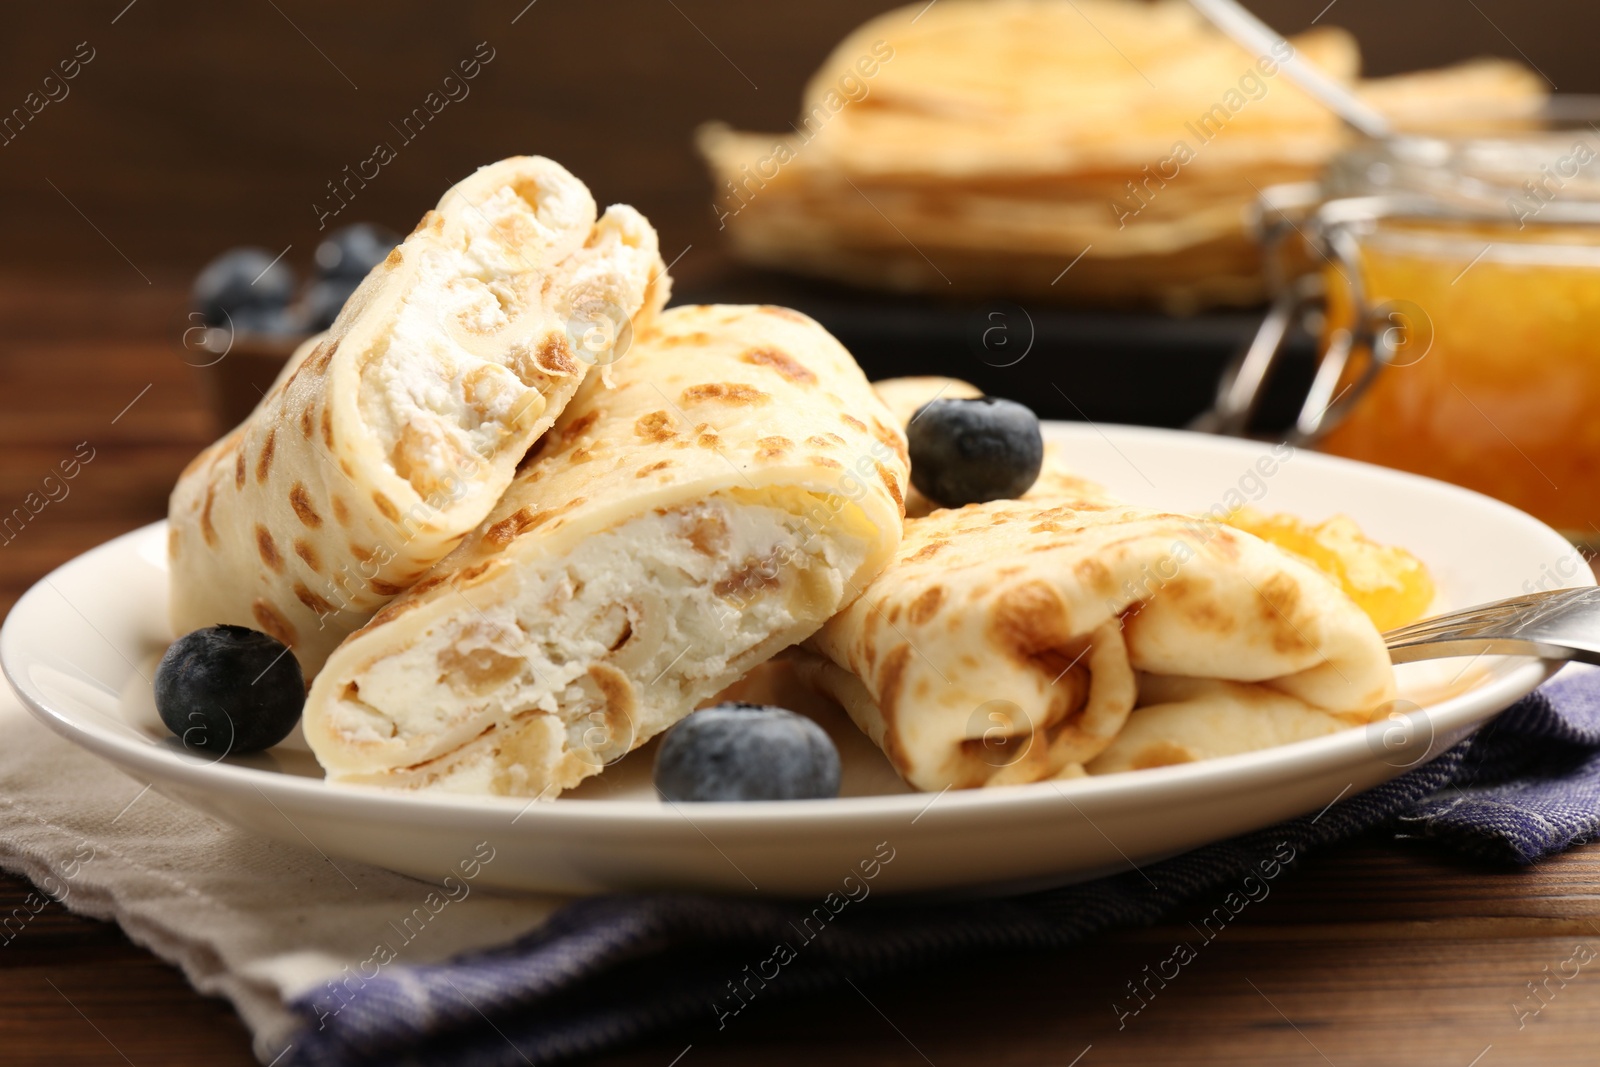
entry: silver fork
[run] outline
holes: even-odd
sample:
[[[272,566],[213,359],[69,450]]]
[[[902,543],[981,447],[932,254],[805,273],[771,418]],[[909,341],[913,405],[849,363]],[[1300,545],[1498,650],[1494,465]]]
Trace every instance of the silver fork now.
[[[1581,661],[1600,664],[1600,587],[1581,587],[1536,593],[1497,601],[1438,616],[1382,634],[1394,663],[1446,657],[1497,654],[1529,655],[1549,659]]]

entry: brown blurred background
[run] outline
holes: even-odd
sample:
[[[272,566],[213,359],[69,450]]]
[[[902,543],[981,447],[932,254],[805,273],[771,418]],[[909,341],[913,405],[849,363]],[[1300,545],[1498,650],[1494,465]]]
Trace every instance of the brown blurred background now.
[[[631,201],[657,223],[667,257],[695,245],[679,268],[690,276],[716,245],[709,181],[690,147],[690,131],[703,120],[722,118],[741,128],[782,130],[797,111],[800,86],[836,41],[861,21],[896,4],[879,0],[757,4],[735,0],[501,0],[444,5],[413,2],[315,4],[300,0],[135,0],[21,5],[7,11],[0,46],[0,112],[10,111],[82,40],[96,51],[62,102],[49,104],[0,154],[0,271],[182,280],[229,244],[294,245],[287,259],[303,271],[317,236],[315,203],[327,196],[326,184],[389,140],[399,152],[337,221],[379,220],[404,233],[449,184],[479,164],[524,151],[557,158],[590,184],[600,202]],[[1562,92],[1600,91],[1593,47],[1600,34],[1600,5],[1568,0],[1256,0],[1250,5],[1280,31],[1296,33],[1318,18],[1356,33],[1371,74],[1386,74],[1483,54],[1517,57],[1541,70]],[[464,100],[450,104],[409,144],[391,128],[483,40],[496,51]]]
[[[718,117],[744,129],[787,129],[805,79],[841,37],[891,1],[505,0],[444,5],[401,0],[317,4],[306,0],[98,0],[7,5],[0,27],[0,118],[12,111],[86,41],[95,58],[0,151],[0,515],[20,506],[82,441],[95,450],[64,499],[53,500],[0,548],[0,616],[45,572],[111,537],[161,517],[176,473],[219,431],[182,341],[189,281],[207,259],[237,243],[281,250],[303,278],[310,263],[325,186],[388,140],[399,153],[336,220],[380,222],[402,232],[471,168],[509,154],[535,151],[558,159],[590,184],[600,202],[631,201],[655,221],[666,257],[676,257],[680,291],[715,292],[722,271],[709,180],[689,144],[695,125]],[[247,1036],[226,1005],[189,992],[182,978],[109,929],[51,909],[0,967],[0,1061],[109,1063],[111,1039],[138,1062],[249,1063]],[[1283,33],[1298,33],[1317,19],[1355,32],[1372,75],[1424,68],[1485,54],[1522,59],[1564,92],[1600,92],[1600,4],[1567,0],[1253,0],[1251,6]],[[495,59],[409,144],[392,128],[485,40]],[[1339,855],[1363,885],[1398,885],[1437,903],[1437,870],[1407,877]],[[1071,350],[1074,392],[1093,418],[1123,417],[1077,392],[1102,358]],[[1515,893],[1569,900],[1584,868],[1560,867],[1553,880]],[[1180,370],[1169,366],[1132,393],[1177,393]],[[814,1034],[808,1006],[766,1048]],[[0,911],[23,902],[27,883],[0,876]],[[1509,907],[1489,890],[1454,876],[1461,898]],[[1204,397],[1216,368],[1200,365],[1183,388]],[[1346,899],[1347,889],[1310,880],[1311,898]],[[1435,966],[1433,996],[1459,998],[1439,985],[1457,972]],[[1180,319],[1170,329],[1188,336],[1212,327]],[[944,994],[971,986],[936,972]],[[932,995],[909,985],[900,1005]],[[1190,1009],[1215,1019],[1217,999]],[[970,356],[956,374],[986,369]]]

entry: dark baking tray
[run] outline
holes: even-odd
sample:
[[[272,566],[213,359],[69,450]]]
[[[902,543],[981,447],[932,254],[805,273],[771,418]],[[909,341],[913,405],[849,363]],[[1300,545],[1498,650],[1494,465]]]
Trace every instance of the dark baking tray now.
[[[769,303],[795,308],[815,318],[849,348],[872,379],[925,373],[966,378],[990,394],[1022,400],[1045,418],[1180,427],[1210,405],[1218,377],[1228,362],[1248,344],[1264,314],[1260,310],[1219,311],[1178,318],[1152,312],[1080,310],[1023,301],[966,302],[876,293],[729,264],[713,272],[687,278],[676,287],[673,303]],[[1270,384],[1255,428],[1268,432],[1288,425],[1311,380],[1314,351],[1311,337],[1292,337],[1280,372]]]

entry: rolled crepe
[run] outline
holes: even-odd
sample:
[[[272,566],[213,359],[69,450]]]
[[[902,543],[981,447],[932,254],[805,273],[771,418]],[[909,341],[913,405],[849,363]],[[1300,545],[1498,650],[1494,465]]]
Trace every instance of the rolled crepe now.
[[[169,506],[171,620],[177,633],[220,622],[255,627],[287,643],[310,676],[338,642],[459,544],[494,506],[530,445],[552,424],[593,366],[608,364],[631,336],[630,321],[643,310],[647,319],[664,304],[669,286],[650,224],[631,207],[614,205],[597,221],[594,200],[581,182],[548,158],[516,157],[487,166],[454,187],[352,295],[328,333],[287,372],[244,423],[195,459],[179,478]]]
[[[332,779],[405,787],[549,798],[659,733],[760,662],[815,631],[884,567],[900,538],[907,468],[903,439],[847,351],[811,319],[782,308],[701,306],[672,309],[612,368],[613,387],[588,381],[485,522],[426,579],[396,599],[334,653],[310,691],[303,718],[307,740]]]
[[[1325,576],[1261,540],[1218,523],[1092,498],[993,501],[909,519],[895,559],[861,596],[811,639],[811,681],[838,700],[912,786],[925,790],[1017,783],[1199,758],[1369,720],[1394,693],[1393,673],[1382,639],[1364,613]],[[1207,711],[1247,694],[1258,715]]]

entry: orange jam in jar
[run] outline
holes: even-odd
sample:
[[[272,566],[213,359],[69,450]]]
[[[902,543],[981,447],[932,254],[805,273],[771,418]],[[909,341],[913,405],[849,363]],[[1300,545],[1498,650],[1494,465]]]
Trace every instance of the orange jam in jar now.
[[[1464,224],[1384,220],[1356,239],[1361,286],[1368,306],[1380,311],[1375,329],[1395,330],[1393,354],[1319,444],[1326,451],[1435,477],[1486,493],[1528,511],[1579,541],[1600,542],[1600,227]],[[1337,273],[1350,267],[1336,262],[1325,268],[1329,332],[1353,321],[1351,289]],[[1353,363],[1340,387],[1356,385],[1359,373]]]
[[[1263,195],[1264,222],[1276,215],[1288,222],[1262,226],[1278,293],[1255,343],[1223,380],[1217,408],[1196,425],[1219,432],[1238,432],[1282,348],[1286,322],[1298,320],[1321,336],[1318,370],[1291,437],[1341,455],[1427,475],[1481,491],[1530,512],[1579,542],[1600,545],[1600,103],[1552,97],[1533,110],[1432,133],[1405,132],[1356,142],[1336,157],[1319,183]]]

